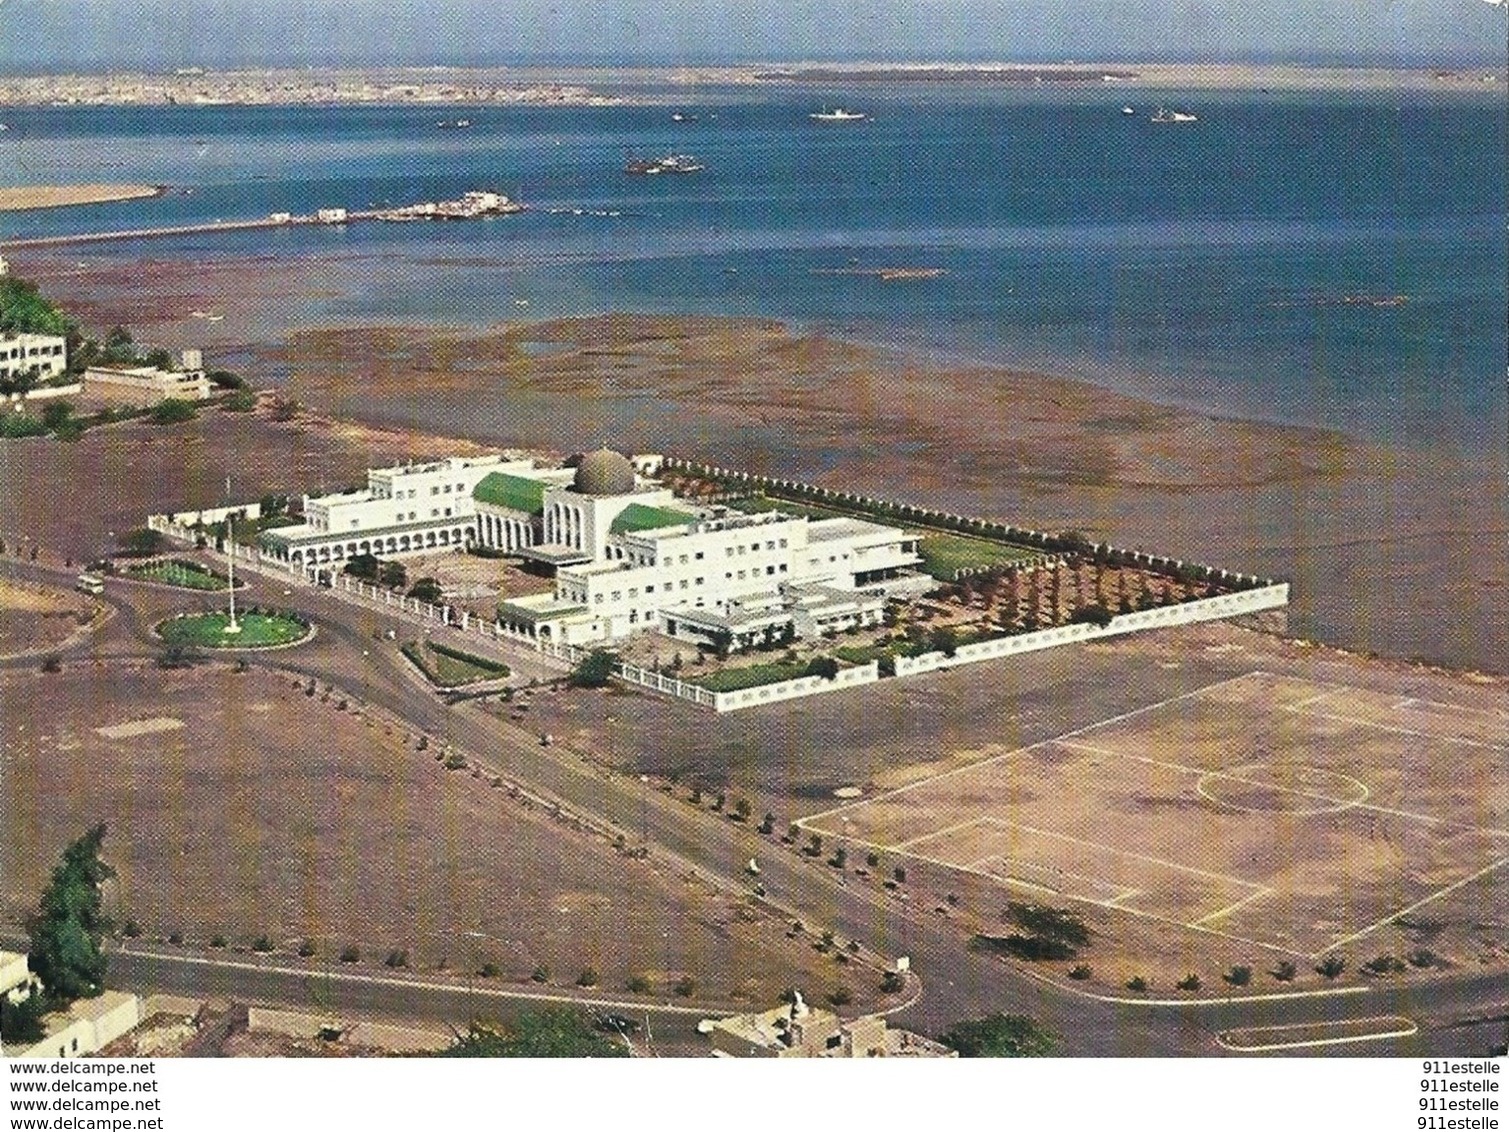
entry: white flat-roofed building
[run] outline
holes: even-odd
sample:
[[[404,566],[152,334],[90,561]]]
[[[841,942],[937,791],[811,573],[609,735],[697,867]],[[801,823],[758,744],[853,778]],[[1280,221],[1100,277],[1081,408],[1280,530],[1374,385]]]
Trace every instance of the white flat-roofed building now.
[[[67,366],[67,351],[65,338],[59,336],[25,333],[0,335],[0,379],[10,379],[32,373],[39,382],[63,375]]]
[[[276,559],[303,566],[342,562],[363,554],[390,557],[449,547],[461,549],[476,540],[477,512],[473,493],[484,478],[500,470],[518,471],[533,468],[529,461],[510,461],[500,454],[476,457],[457,457],[421,464],[405,464],[369,471],[367,488],[302,499],[303,523],[265,531],[259,538],[265,553]]]
[[[585,459],[571,488],[543,488],[538,495],[539,540],[520,553],[557,566],[553,596],[503,602],[498,615],[514,631],[574,643],[617,640],[651,628],[698,643],[744,644],[830,632],[879,622],[888,592],[932,587],[916,575],[918,535],[856,519],[817,520],[776,511],[750,515],[690,506],[663,489],[638,482],[628,459],[605,451]]]
[[[148,405],[169,398],[191,401],[203,400],[213,396],[215,388],[202,367],[202,353],[197,349],[183,351],[180,369],[162,369],[152,366],[91,366],[86,369],[83,378],[83,390],[87,394],[138,405]]]

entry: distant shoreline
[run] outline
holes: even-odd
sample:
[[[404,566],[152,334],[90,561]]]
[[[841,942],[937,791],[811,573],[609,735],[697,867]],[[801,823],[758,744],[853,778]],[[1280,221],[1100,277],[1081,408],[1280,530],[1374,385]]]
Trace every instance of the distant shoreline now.
[[[812,62],[624,68],[376,68],[372,69],[183,71],[171,73],[56,74],[0,77],[0,106],[213,106],[236,105],[622,106],[685,103],[689,95],[710,96],[720,87],[732,90],[830,88],[836,84],[903,87],[974,85],[1090,89],[1113,88],[1293,91],[1433,91],[1503,95],[1509,76],[1501,65],[1449,64],[1403,68],[1325,67],[1273,64],[1080,63],[826,63]]]
[[[94,184],[27,186],[0,188],[0,212],[33,210],[91,204],[110,203],[149,198],[164,195],[166,186],[135,184]]]

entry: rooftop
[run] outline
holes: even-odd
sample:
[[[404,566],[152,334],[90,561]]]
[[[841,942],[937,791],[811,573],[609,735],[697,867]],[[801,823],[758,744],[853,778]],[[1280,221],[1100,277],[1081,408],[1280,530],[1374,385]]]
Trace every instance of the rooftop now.
[[[698,520],[698,516],[690,512],[668,507],[631,503],[614,519],[610,527],[610,533],[618,534],[690,525]]]
[[[540,514],[543,510],[543,502],[546,484],[539,481],[501,472],[492,472],[485,476],[477,485],[473,492],[473,498],[479,502],[526,514]]]

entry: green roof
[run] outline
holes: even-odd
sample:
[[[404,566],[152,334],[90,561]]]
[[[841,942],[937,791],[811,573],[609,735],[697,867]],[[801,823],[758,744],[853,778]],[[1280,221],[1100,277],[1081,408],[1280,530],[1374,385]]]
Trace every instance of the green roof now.
[[[609,531],[615,534],[687,525],[695,521],[697,517],[691,513],[671,508],[631,503],[613,520]]]
[[[546,485],[538,481],[498,472],[487,474],[472,491],[475,500],[526,514],[540,514],[543,509],[543,498]]]

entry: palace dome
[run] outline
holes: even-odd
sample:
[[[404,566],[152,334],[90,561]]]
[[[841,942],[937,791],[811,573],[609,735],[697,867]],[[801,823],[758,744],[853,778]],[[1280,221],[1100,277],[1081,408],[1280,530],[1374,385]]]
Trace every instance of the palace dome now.
[[[636,487],[633,466],[623,454],[604,448],[585,455],[577,467],[572,487],[578,493],[595,496],[612,496],[632,493]]]

